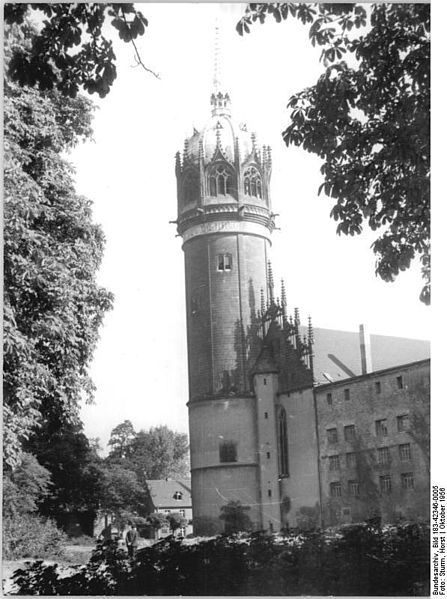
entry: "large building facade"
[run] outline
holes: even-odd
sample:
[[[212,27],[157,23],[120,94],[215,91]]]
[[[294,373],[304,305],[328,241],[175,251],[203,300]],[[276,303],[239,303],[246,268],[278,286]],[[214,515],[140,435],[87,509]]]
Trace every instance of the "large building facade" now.
[[[277,299],[269,257],[274,220],[270,195],[271,155],[269,147],[258,148],[255,134],[233,121],[229,95],[216,83],[211,99],[211,115],[205,127],[186,140],[183,154],[176,157],[178,207],[177,228],[183,239],[185,262],[189,386],[189,409],[192,499],[196,534],[222,531],[221,507],[235,500],[246,506],[253,528],[275,531],[284,528],[334,524],[380,515],[388,519],[416,513],[423,516],[428,504],[425,495],[428,488],[428,470],[422,433],[414,435],[414,415],[417,411],[421,431],[428,416],[427,361],[370,374],[362,361],[362,375],[340,358],[335,344],[314,343],[316,337],[335,338],[309,326],[303,330],[297,310],[289,316],[284,286]],[[322,359],[327,356],[336,373],[332,377]],[[403,386],[395,390],[390,381],[400,375]],[[393,429],[400,417],[405,419],[405,430]],[[386,436],[380,426],[380,421],[388,423]]]

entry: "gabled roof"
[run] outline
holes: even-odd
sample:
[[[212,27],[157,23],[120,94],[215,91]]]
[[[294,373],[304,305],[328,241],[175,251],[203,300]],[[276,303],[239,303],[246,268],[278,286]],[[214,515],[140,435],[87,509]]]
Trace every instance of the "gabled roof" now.
[[[172,509],[179,508],[186,508],[191,507],[191,478],[184,478],[182,479],[175,479],[147,480],[146,482],[154,508],[168,508]],[[181,493],[181,499],[175,499],[174,496],[177,493]]]

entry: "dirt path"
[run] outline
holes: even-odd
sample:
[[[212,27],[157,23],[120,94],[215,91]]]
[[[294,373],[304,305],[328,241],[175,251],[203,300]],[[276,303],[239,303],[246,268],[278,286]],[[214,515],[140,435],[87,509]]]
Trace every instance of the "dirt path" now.
[[[58,560],[44,560],[46,564],[50,565],[55,563],[59,564],[60,568],[69,570],[72,566],[81,565],[87,563],[89,559],[94,546],[82,545],[68,545],[64,548],[65,550],[66,556]],[[35,561],[39,558],[28,558],[20,560],[4,560],[2,563],[2,587],[4,595],[10,594],[14,594],[14,585],[11,577],[16,570],[24,567],[26,563]]]

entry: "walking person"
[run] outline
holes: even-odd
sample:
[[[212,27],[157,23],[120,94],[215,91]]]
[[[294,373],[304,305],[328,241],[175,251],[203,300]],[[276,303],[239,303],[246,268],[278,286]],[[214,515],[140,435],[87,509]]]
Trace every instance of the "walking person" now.
[[[129,558],[133,558],[137,549],[138,545],[138,533],[135,524],[131,524],[131,528],[127,531],[126,536],[126,542],[128,553]]]

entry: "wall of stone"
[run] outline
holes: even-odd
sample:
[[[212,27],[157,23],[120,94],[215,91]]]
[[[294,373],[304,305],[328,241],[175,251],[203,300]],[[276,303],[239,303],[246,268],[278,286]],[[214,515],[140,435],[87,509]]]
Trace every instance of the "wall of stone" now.
[[[290,500],[290,509],[286,512],[283,508],[283,526],[288,527],[311,528],[319,525],[320,515],[318,473],[318,449],[313,396],[312,388],[301,391],[297,391],[281,394],[278,399],[278,404],[284,407],[287,415],[290,477],[280,480],[282,501],[287,496]]]
[[[250,507],[248,514],[256,528],[260,527],[257,439],[255,413],[255,399],[252,397],[232,398],[190,402],[189,407],[190,440],[192,489],[195,529],[196,534],[203,534],[210,525],[222,531],[223,523],[219,518],[222,506],[233,500],[239,500],[242,504]],[[236,445],[236,461],[222,463],[220,444],[230,441]]]
[[[184,244],[185,260],[190,400],[212,393],[244,392],[248,390],[249,380],[248,373],[250,361],[247,356],[250,352],[250,345],[247,339],[247,329],[250,325],[252,317],[260,307],[260,289],[266,287],[268,241],[260,236],[235,233],[196,236]],[[231,268],[221,271],[218,267],[218,255],[231,255]]]
[[[384,521],[392,522],[404,518],[429,518],[429,464],[428,455],[429,433],[429,360],[348,379],[342,382],[319,386],[316,390],[320,444],[320,458],[325,525],[362,520],[379,514]],[[354,436],[350,436],[352,432],[344,427],[354,427]],[[337,438],[333,437],[331,431],[337,430]]]

